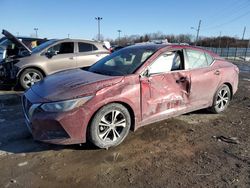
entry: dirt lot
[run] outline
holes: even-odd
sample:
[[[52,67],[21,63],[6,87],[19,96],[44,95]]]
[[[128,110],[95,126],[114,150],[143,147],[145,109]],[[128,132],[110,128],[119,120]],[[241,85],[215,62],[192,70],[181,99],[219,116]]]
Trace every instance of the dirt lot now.
[[[246,187],[250,187],[250,68],[243,63],[238,65],[241,69],[239,89],[225,114],[215,115],[203,110],[173,118],[141,128],[137,131],[130,134],[120,146],[106,150],[97,149],[88,143],[81,146],[57,146],[34,142],[27,130],[24,123],[18,93],[9,91],[0,91],[0,183],[1,187],[125,187]],[[227,137],[237,137],[231,140],[226,140]]]

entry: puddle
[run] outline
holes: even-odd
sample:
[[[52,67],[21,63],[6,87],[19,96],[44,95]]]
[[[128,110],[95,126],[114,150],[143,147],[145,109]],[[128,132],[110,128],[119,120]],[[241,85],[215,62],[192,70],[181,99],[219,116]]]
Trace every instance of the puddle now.
[[[244,81],[250,81],[250,79],[248,78],[243,78]]]
[[[10,112],[15,110],[10,108],[6,109],[5,108],[0,110],[2,112]],[[0,121],[1,123],[1,119]]]
[[[2,123],[6,121],[5,119],[0,119],[0,123]]]
[[[21,99],[20,96],[16,95],[12,94],[14,95],[0,95],[0,108],[4,108],[6,106],[15,105],[19,105],[21,103]]]

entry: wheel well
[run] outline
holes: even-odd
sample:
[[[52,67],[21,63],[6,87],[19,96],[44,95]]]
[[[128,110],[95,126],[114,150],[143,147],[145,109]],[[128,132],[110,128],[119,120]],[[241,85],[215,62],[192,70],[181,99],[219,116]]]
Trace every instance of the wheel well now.
[[[233,89],[231,84],[227,82],[223,84],[227,85],[229,87],[231,95],[230,100],[232,99],[233,95]]]
[[[23,72],[28,69],[33,69],[37,70],[42,73],[42,74],[45,78],[46,75],[44,71],[40,68],[36,67],[27,67],[23,69],[18,73],[17,77],[20,77]]]
[[[126,104],[128,103],[118,102],[120,104],[124,106],[128,109],[131,119],[131,125],[130,130],[133,130],[134,132],[135,128],[135,117],[134,112],[130,105]]]

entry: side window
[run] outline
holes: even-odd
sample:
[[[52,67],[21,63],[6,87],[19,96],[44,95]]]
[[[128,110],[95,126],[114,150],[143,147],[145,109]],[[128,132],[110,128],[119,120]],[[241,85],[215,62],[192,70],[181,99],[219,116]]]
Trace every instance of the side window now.
[[[79,52],[86,52],[98,50],[96,46],[92,44],[86,43],[78,43],[78,46]]]
[[[206,67],[208,66],[207,59],[204,52],[193,50],[191,50],[187,49],[186,52],[185,65],[185,69],[189,69],[200,68]]]
[[[181,58],[180,51],[176,52],[168,52],[161,55],[151,64],[149,72],[151,73],[149,74],[154,74],[166,72],[177,70],[181,70],[182,68]]]
[[[63,54],[74,53],[74,43],[72,42],[64,42],[59,44],[58,44],[54,46],[53,46],[50,48],[48,50],[49,53],[54,52],[56,54]]]
[[[211,65],[212,64],[214,60],[213,57],[206,53],[205,54],[207,61],[208,65]]]

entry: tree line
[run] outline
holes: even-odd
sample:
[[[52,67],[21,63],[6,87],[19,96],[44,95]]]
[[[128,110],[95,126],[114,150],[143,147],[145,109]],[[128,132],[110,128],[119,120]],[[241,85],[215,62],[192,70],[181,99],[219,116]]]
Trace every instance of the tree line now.
[[[161,32],[157,32],[155,33],[151,33],[140,35],[134,35],[124,36],[120,38],[120,41],[118,38],[114,40],[112,39],[106,39],[108,40],[114,45],[118,45],[123,46],[132,44],[145,42],[166,40],[166,38],[169,43],[187,43],[191,45],[195,45],[195,36],[190,34],[181,34],[177,35],[171,34],[165,34]],[[201,36],[197,42],[198,47],[199,46],[210,47],[220,47],[224,48],[229,47],[239,47],[244,48],[248,47],[249,41],[250,40],[242,40],[236,37],[225,36],[217,37],[205,37]]]

